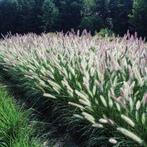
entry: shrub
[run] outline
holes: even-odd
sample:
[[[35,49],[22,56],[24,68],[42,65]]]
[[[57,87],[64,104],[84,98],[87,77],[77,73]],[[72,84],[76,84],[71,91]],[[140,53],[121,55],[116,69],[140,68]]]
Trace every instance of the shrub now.
[[[105,28],[101,29],[98,33],[98,35],[102,36],[103,37],[110,37],[114,35],[113,31],[107,28]]]

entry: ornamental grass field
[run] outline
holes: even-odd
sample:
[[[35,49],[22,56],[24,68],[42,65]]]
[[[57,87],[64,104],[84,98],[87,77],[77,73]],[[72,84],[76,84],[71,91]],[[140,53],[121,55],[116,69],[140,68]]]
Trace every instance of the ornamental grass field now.
[[[142,40],[128,34],[121,38],[109,37],[102,38],[98,36],[92,36],[86,32],[81,35],[72,33],[64,35],[62,33],[52,34],[43,34],[39,36],[32,34],[21,36],[13,36],[0,41],[0,66],[1,74],[9,79],[15,87],[22,91],[31,102],[36,103],[38,108],[48,108],[48,112],[51,108],[55,119],[57,119],[64,128],[70,132],[73,136],[78,138],[81,147],[99,147],[103,146],[128,147],[147,147],[147,65],[147,44]],[[46,117],[50,117],[49,113],[45,113]]]

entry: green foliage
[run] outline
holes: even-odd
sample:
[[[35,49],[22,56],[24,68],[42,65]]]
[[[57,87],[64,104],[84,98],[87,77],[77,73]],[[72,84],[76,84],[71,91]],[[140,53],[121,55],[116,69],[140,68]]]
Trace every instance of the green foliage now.
[[[12,33],[16,31],[17,17],[18,9],[18,5],[17,0],[1,0],[0,3],[0,33],[5,33],[11,31]]]
[[[133,0],[111,0],[110,3],[110,12],[111,10],[110,16],[112,19],[112,27],[113,31],[117,33],[118,34],[123,35],[128,29],[132,29],[130,27],[129,21],[129,17],[128,16],[131,12],[132,8]]]
[[[22,33],[29,32],[34,32],[39,33],[41,30],[41,19],[39,15],[40,11],[38,8],[37,4],[35,0],[18,0],[18,22],[17,22],[19,26],[18,27],[18,32]]]
[[[146,28],[146,2],[145,0],[28,0],[0,0],[0,23],[1,21],[0,29],[0,33],[5,34],[10,31],[13,33],[24,33],[33,32],[35,33],[48,32],[62,31],[66,32],[72,29],[78,30],[78,29],[82,30],[86,29],[92,32],[99,31],[103,28],[107,28],[112,30],[117,34],[123,35],[128,29],[132,32],[137,31],[141,35],[145,36]]]
[[[54,31],[56,31],[57,27],[57,20],[59,13],[59,12],[52,0],[45,0],[42,7],[43,14],[42,18],[44,25],[44,27],[43,25],[45,31],[49,32]]]
[[[18,108],[12,100],[12,97],[9,96],[5,89],[4,89],[0,87],[0,146],[3,147],[39,147],[39,141],[37,144],[37,139],[33,138],[32,138],[34,130],[33,125],[34,124],[29,124],[29,120],[28,117],[29,112],[25,112]],[[32,127],[28,126],[31,125],[32,125]]]
[[[81,28],[83,28],[93,31],[91,32],[98,31],[102,28],[106,27],[110,27],[110,23],[112,22],[108,22],[109,18],[109,3],[111,3],[107,0],[93,0],[91,1],[85,0],[83,6],[82,12],[83,16],[81,23]]]
[[[31,32],[40,33],[44,31],[47,32],[63,31],[66,32],[72,29],[78,29],[82,30],[86,29],[92,32],[99,31],[103,28],[107,28],[112,30],[117,34],[123,35],[129,28],[130,32],[137,32],[142,36],[146,36],[147,28],[147,15],[146,17],[147,4],[146,0],[28,0],[0,0],[0,33],[5,34],[8,32],[17,33],[26,33]]]
[[[114,35],[113,31],[107,28],[103,28],[105,29],[101,29],[98,34],[99,35],[103,37],[110,37]]]
[[[67,31],[68,31],[73,28],[76,29],[77,29],[80,23],[81,19],[81,14],[82,0],[54,0],[55,4],[59,11],[58,23],[57,21],[58,25],[59,23],[58,30],[62,31],[62,30],[66,32]]]
[[[147,22],[146,24],[147,20],[147,12],[146,14],[147,6],[147,1],[145,0],[134,0],[133,4],[132,15],[130,15],[130,21],[132,25],[132,26],[137,33],[138,31],[138,34],[142,36],[146,36],[147,35],[146,31],[147,33]]]
[[[100,29],[103,25],[102,19],[99,17],[99,18],[95,15],[96,16],[93,15],[91,16],[87,16],[83,17],[82,21],[81,22],[80,27],[81,29],[85,29],[89,31],[94,32],[97,30],[101,30]]]

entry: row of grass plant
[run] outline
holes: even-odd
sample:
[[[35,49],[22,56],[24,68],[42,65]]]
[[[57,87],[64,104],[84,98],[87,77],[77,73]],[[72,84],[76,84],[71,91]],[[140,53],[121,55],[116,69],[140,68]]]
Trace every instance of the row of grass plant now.
[[[25,111],[21,108],[19,108],[13,100],[13,98],[7,93],[6,89],[1,86],[0,87],[0,147],[40,147],[41,145],[39,141],[40,140],[36,138],[34,134],[35,127],[34,129],[35,124],[29,120],[30,116],[30,111]]]
[[[58,120],[72,132],[80,134],[80,139],[84,142],[83,146],[99,146],[103,145],[114,146],[136,147],[141,146],[147,146],[147,117],[146,113],[147,97],[147,45],[141,40],[127,34],[124,38],[107,37],[103,38],[96,36],[92,37],[90,34],[84,33],[82,35],[70,33],[66,35],[60,34],[52,34],[37,36],[33,34],[11,37],[0,42],[0,67],[14,83],[18,87],[23,90],[31,101],[39,101],[38,107],[50,107],[53,101],[54,105],[53,111],[56,115]],[[34,95],[42,95],[38,100]]]

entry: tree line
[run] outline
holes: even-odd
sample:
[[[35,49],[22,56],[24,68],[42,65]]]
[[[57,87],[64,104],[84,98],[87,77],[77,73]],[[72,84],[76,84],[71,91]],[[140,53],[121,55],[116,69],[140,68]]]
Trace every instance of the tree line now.
[[[100,31],[102,28],[106,28],[112,31],[117,34],[122,35],[128,30],[131,32],[138,32],[139,35],[143,36],[147,36],[147,0],[0,0],[0,33],[5,34],[8,32],[15,33],[19,33],[23,34],[24,33],[33,32],[38,34],[42,32],[50,32],[61,31],[66,32],[72,29],[76,30],[80,29],[81,30],[86,29],[92,33]]]

